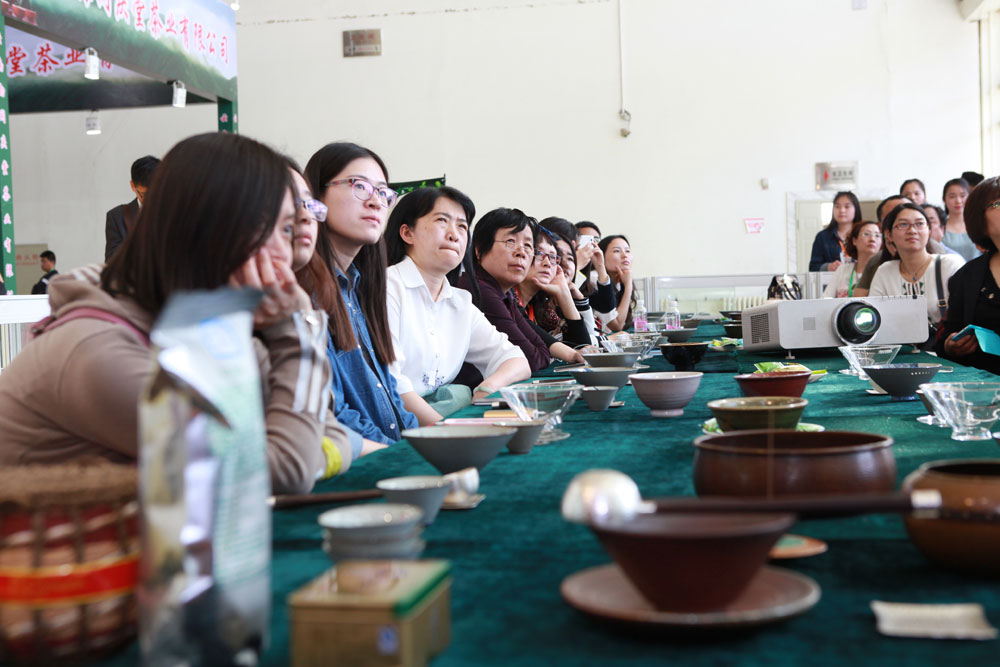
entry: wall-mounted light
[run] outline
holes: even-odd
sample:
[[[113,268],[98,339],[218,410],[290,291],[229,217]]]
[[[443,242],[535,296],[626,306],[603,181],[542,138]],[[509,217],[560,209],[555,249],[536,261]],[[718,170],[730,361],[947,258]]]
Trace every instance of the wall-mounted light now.
[[[620,134],[623,138],[628,137],[631,133],[630,125],[631,121],[631,116],[630,112],[624,109],[620,109],[619,116],[623,123],[623,125],[620,130]]]
[[[184,83],[180,81],[175,81],[172,83],[173,91],[172,106],[178,108],[182,108],[186,106],[186,88]]]
[[[92,110],[86,118],[85,126],[87,135],[101,135],[101,127],[99,114],[98,110]]]
[[[100,61],[96,49],[92,48],[86,48],[84,52],[85,54],[85,67],[84,78],[91,80],[98,80],[100,75]]]

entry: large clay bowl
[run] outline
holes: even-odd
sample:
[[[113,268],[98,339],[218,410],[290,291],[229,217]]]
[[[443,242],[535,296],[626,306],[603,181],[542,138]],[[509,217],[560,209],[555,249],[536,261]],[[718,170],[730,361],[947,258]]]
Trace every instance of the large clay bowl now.
[[[606,352],[602,353],[598,353],[582,354],[584,360],[588,366],[601,368],[606,367],[626,367],[633,366],[637,363],[640,353],[638,352]]]
[[[749,373],[735,376],[736,381],[745,396],[782,396],[801,397],[812,373],[807,371],[776,371],[761,373]]]
[[[893,401],[901,401],[916,400],[916,392],[920,385],[931,381],[938,372],[942,366],[938,363],[905,363],[901,364],[891,364],[863,366],[863,369],[870,379],[876,383],[891,396]]]
[[[720,609],[739,596],[764,564],[770,549],[781,535],[794,521],[794,514],[736,514],[684,515],[652,514],[636,516],[632,521],[613,525],[591,525],[591,529],[637,590],[658,609],[676,612],[700,612]]]
[[[1000,460],[992,459],[934,461],[924,464],[904,480],[902,487],[904,491],[919,489],[938,489],[942,496],[942,518],[918,518],[915,514],[908,515],[905,521],[907,530],[914,544],[927,558],[947,568],[974,575],[1000,577]]]
[[[693,326],[688,328],[670,329],[665,329],[661,332],[661,340],[664,336],[671,343],[683,343],[689,341],[697,329]]]
[[[454,472],[469,467],[475,467],[480,470],[493,460],[516,433],[515,428],[490,425],[432,425],[403,431],[401,435],[430,463],[443,474]]]
[[[693,371],[697,363],[702,360],[708,348],[708,342],[684,342],[680,343],[665,343],[660,345],[660,350],[662,354],[674,367],[677,371]]]
[[[743,338],[743,328],[741,322],[732,323],[722,324],[725,332],[725,336],[731,338]]]
[[[700,318],[693,318],[685,318],[681,320],[681,324],[683,328],[697,328],[704,320]]]
[[[659,372],[636,374],[629,376],[636,394],[643,403],[650,408],[652,417],[673,417],[682,415],[684,407],[690,402],[697,390],[703,376],[702,372],[681,372]]]
[[[698,495],[777,496],[787,495],[814,496],[849,494],[882,493],[893,491],[896,481],[896,465],[892,448],[893,440],[885,435],[843,431],[803,432],[783,430],[754,430],[698,437],[694,442],[695,450],[693,468],[694,486]]]
[[[723,432],[760,429],[795,429],[808,402],[805,398],[777,396],[775,397],[755,397],[727,398],[710,401],[708,405],[716,419],[719,426]]]

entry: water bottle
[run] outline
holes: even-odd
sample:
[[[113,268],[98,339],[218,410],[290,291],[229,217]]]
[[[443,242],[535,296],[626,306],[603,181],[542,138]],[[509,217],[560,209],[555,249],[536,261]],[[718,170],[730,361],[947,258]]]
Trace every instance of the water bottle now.
[[[637,304],[633,312],[633,327],[635,332],[644,332],[648,331],[647,311],[644,302],[643,297],[639,295]]]
[[[669,329],[677,329],[681,328],[681,318],[677,303],[675,300],[671,300],[668,307],[665,311],[663,318],[664,328]]]

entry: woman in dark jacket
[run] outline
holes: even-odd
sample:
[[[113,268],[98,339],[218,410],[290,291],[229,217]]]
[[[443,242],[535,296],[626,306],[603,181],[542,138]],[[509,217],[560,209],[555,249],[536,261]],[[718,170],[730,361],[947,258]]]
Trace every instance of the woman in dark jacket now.
[[[834,198],[832,219],[826,228],[818,232],[814,240],[809,267],[809,271],[835,271],[840,265],[842,261],[842,256],[846,256],[846,240],[852,229],[853,224],[862,220],[861,208],[857,197],[851,192],[838,192]]]
[[[1000,332],[1000,255],[997,250],[1000,239],[1000,179],[994,177],[985,180],[972,191],[965,205],[964,216],[966,230],[973,242],[986,250],[984,254],[968,262],[954,274],[949,283],[950,295],[947,314],[940,329],[936,348],[940,355],[963,364],[1000,374],[1000,356],[986,353],[980,350],[976,335],[967,335],[957,340],[952,336],[970,324]]]

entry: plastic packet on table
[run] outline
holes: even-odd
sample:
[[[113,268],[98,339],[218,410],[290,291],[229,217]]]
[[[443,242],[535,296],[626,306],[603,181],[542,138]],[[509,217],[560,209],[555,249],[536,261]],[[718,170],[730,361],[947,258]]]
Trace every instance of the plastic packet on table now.
[[[267,638],[270,610],[271,515],[268,506],[270,482],[266,453],[266,437],[258,363],[252,341],[252,312],[260,298],[259,291],[222,289],[211,292],[179,293],[166,304],[151,333],[156,364],[139,403],[139,486],[143,523],[141,582],[138,594],[140,613],[140,643],[145,665],[179,665],[254,664]]]

